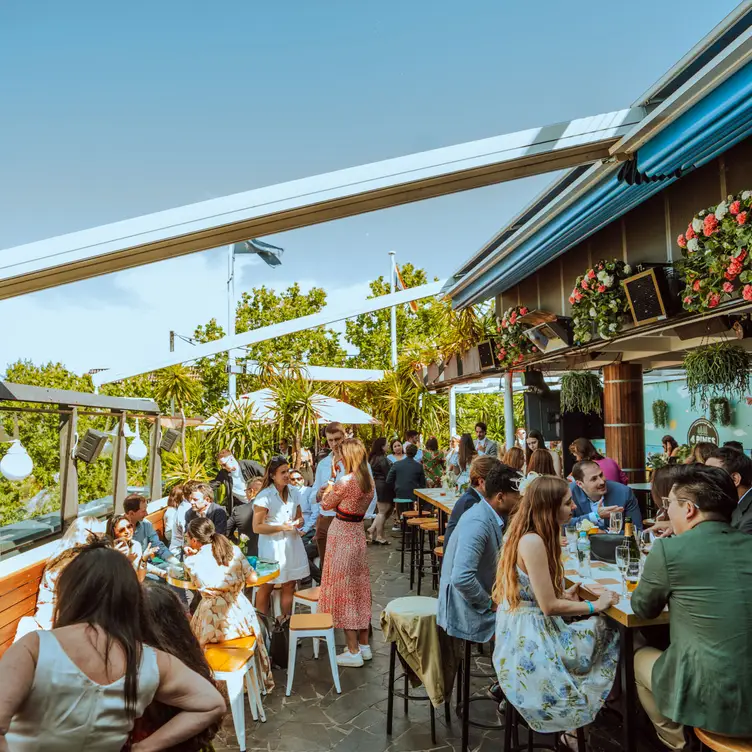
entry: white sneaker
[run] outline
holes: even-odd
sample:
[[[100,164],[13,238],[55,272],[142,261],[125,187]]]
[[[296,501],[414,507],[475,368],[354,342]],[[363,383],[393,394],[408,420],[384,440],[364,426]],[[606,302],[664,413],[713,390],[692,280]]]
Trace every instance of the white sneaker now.
[[[361,655],[364,661],[368,661],[372,660],[373,656],[372,650],[370,645],[359,645]]]
[[[336,661],[339,667],[362,667],[364,664],[363,656],[359,653],[351,653],[347,648],[344,652],[336,656]]]

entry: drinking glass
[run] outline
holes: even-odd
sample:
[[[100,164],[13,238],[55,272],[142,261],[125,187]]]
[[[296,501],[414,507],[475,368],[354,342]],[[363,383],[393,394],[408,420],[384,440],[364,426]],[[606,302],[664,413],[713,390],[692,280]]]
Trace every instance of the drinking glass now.
[[[576,555],[577,551],[576,547],[577,543],[578,533],[576,525],[572,525],[565,526],[565,532],[567,543],[568,551],[570,555]]]
[[[621,533],[622,528],[623,516],[623,512],[613,512],[609,518],[609,534],[617,534]]]
[[[645,555],[649,554],[652,547],[655,536],[650,530],[644,530],[640,533],[638,541],[641,552]]]
[[[615,551],[616,563],[621,575],[623,587],[626,595],[626,588],[625,575],[630,559],[630,549],[628,544],[623,543],[616,547]]]
[[[630,559],[627,565],[625,575],[626,595],[628,599],[630,599],[639,582],[640,572],[640,561],[634,561]]]

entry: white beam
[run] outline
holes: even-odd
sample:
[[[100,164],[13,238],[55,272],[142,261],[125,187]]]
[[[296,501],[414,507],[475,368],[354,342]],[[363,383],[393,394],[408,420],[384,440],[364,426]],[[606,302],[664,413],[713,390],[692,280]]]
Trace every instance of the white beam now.
[[[379,369],[367,369],[306,365],[301,368],[302,375],[312,381],[331,382],[373,382],[382,380],[385,372]],[[237,367],[234,372],[256,375],[262,372],[261,366],[249,364],[247,368]]]
[[[609,148],[643,117],[644,111],[637,107],[452,146],[298,180],[181,207],[0,251],[0,300],[96,276],[258,237],[425,199],[597,161],[609,156]]]
[[[92,380],[97,387],[109,383],[191,361],[259,343],[277,337],[326,325],[400,304],[438,295],[444,283],[440,281],[415,287],[402,291],[360,301],[346,308],[328,306],[318,313],[259,328],[199,345],[182,355],[171,353],[165,357],[152,359],[139,363],[129,362],[113,369],[104,370],[92,375]]]

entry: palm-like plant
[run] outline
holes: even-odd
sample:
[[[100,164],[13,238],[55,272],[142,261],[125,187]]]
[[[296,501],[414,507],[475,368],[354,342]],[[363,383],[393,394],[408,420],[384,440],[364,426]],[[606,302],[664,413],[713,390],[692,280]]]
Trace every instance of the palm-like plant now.
[[[269,457],[269,451],[273,442],[272,427],[260,420],[254,404],[236,404],[232,409],[221,414],[215,428],[209,433],[209,440],[214,450],[214,454],[221,449],[228,448],[236,457],[254,457],[266,464]]]
[[[164,404],[174,402],[180,414],[181,420],[181,439],[184,464],[188,463],[186,448],[186,422],[185,409],[187,405],[200,402],[202,393],[202,385],[195,378],[191,371],[183,365],[177,365],[158,371],[155,389],[155,396],[158,401]]]
[[[207,461],[210,447],[208,441],[197,433],[192,433],[183,444],[183,453],[181,457],[173,453],[166,453],[162,454],[163,474],[167,490],[177,484],[183,484],[190,480],[205,482],[210,478]]]

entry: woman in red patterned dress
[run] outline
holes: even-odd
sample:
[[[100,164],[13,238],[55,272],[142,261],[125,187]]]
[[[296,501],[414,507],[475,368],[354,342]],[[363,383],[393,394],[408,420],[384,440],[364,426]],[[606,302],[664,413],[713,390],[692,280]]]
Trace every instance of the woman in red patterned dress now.
[[[371,591],[366,542],[363,520],[373,496],[373,483],[368,467],[367,456],[363,443],[357,439],[345,439],[339,448],[345,474],[326,490],[321,502],[321,508],[325,510],[336,509],[336,517],[329,530],[321,584],[318,612],[332,614],[334,627],[344,629],[347,647],[336,659],[340,666],[360,667],[373,657],[368,640],[369,626],[371,619]]]

